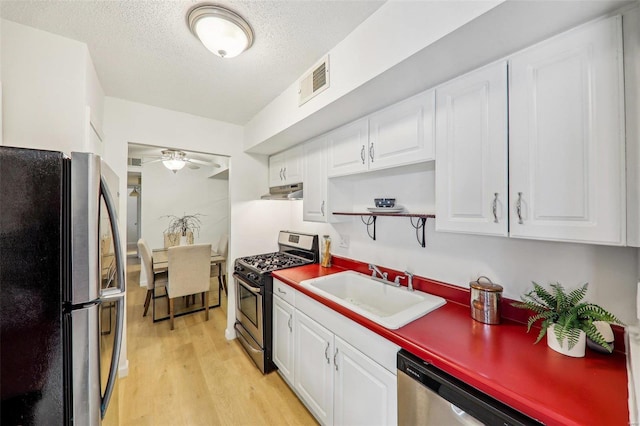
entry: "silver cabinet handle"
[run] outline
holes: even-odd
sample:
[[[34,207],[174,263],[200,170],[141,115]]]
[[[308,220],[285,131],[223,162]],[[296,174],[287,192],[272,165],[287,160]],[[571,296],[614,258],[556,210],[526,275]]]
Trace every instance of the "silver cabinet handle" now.
[[[283,169],[281,168],[279,173],[280,179],[281,180],[283,180]]]
[[[286,167],[284,167],[283,170],[283,180],[286,180],[287,179],[286,174]]]
[[[285,295],[288,293],[280,288],[278,288],[277,291],[282,294],[286,294]]]
[[[337,371],[338,371],[337,357],[338,353],[338,348],[336,348],[333,359],[336,372]]]
[[[518,218],[518,222],[519,224],[523,224],[522,213],[522,192],[518,192],[518,198],[516,204],[516,210]]]
[[[292,315],[289,316],[288,325],[290,332],[292,332]]]
[[[372,163],[374,160],[374,144],[373,141],[370,145],[369,154],[369,156]]]
[[[327,361],[327,364],[330,364],[330,359],[328,353],[328,351],[330,344],[331,343],[327,342],[327,345],[325,349],[325,357]]]
[[[362,145],[360,156],[361,156],[362,164],[365,164],[365,145]]]
[[[325,202],[323,199],[321,206],[321,210],[322,216],[325,216]]]
[[[492,206],[492,211],[494,218],[494,223],[499,223],[497,215],[497,209],[498,197],[498,193],[494,193],[494,198]]]

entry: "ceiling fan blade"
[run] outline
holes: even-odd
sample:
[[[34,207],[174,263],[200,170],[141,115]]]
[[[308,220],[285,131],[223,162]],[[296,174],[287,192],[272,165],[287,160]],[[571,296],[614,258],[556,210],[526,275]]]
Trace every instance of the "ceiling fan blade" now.
[[[221,165],[216,163],[208,162],[200,160],[187,158],[187,159],[184,160],[188,163],[198,164],[210,167],[219,168],[221,167]]]
[[[188,164],[186,164],[188,168],[196,170],[201,168],[200,167],[200,166],[193,164],[189,163],[191,162],[185,162]]]
[[[166,159],[162,158],[157,158],[159,159],[155,159],[150,161],[146,161],[142,162],[143,165],[159,162],[163,161],[164,160]]]
[[[209,166],[213,165],[212,164],[212,163],[200,160],[188,158],[184,160],[191,163]]]

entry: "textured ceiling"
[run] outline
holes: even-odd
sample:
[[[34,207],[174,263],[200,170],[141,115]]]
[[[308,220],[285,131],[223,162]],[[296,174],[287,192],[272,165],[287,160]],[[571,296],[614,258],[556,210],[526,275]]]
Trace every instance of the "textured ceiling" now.
[[[186,23],[186,13],[198,3],[194,1],[131,0],[127,1],[1,0],[0,17],[80,41],[87,44],[106,95],[238,124],[244,124],[299,77],[385,2],[368,0],[312,1],[217,1],[243,16],[251,25],[255,34],[253,47],[238,57],[225,60],[210,53],[191,33]]]

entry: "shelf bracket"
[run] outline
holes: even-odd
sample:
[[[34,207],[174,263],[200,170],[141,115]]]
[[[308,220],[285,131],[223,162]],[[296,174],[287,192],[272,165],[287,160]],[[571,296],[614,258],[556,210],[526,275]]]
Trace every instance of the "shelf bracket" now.
[[[365,222],[364,218],[364,214],[360,216],[362,222],[366,225],[367,229],[367,233],[371,239],[375,241],[376,239],[376,224],[377,216],[371,214]]]
[[[421,247],[425,248],[426,246],[425,226],[427,218],[425,217],[418,217],[416,222],[414,225],[413,218],[410,217],[411,226],[412,225],[416,231],[416,238]],[[421,237],[419,236],[421,231]]]

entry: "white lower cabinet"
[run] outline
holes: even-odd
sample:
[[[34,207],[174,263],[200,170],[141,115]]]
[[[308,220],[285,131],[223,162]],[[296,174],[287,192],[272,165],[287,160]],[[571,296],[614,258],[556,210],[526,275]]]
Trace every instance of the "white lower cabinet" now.
[[[334,357],[334,423],[338,425],[391,425],[397,423],[397,377],[340,338],[336,336],[334,343],[335,348]]]
[[[297,312],[295,318],[295,359],[294,363],[295,373],[295,389],[321,424],[333,424],[333,413],[334,379],[332,361],[332,357],[334,353],[334,335],[330,331],[300,312]]]
[[[278,367],[280,373],[290,385],[294,383],[294,372],[293,368],[294,358],[294,348],[293,344],[294,340],[293,328],[294,318],[294,307],[279,297],[273,297],[273,339],[272,358],[274,362]]]
[[[283,292],[296,293],[293,306],[274,294],[273,357],[281,375],[288,383],[319,422],[324,425],[397,425],[397,382],[395,372],[395,354],[399,347],[304,295],[276,280],[273,287]]]

